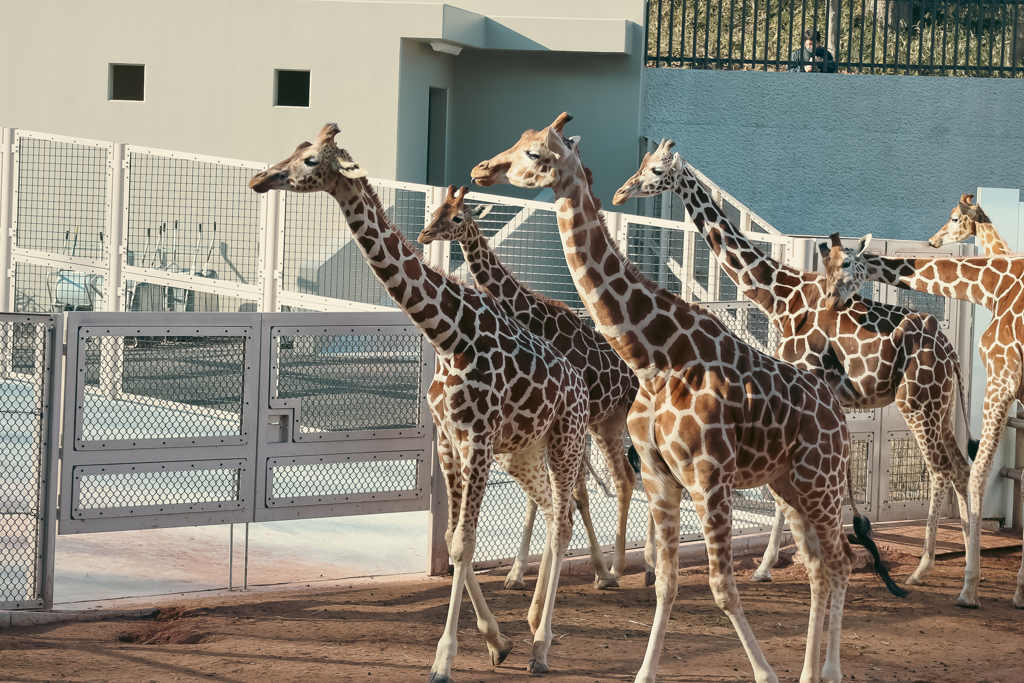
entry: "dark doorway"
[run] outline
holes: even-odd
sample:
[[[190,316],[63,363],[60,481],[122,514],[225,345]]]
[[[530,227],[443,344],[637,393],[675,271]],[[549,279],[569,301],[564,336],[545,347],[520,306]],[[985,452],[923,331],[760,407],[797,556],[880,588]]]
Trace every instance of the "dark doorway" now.
[[[427,155],[426,184],[437,186],[445,186],[446,164],[446,144],[447,124],[448,90],[440,88],[429,88]]]

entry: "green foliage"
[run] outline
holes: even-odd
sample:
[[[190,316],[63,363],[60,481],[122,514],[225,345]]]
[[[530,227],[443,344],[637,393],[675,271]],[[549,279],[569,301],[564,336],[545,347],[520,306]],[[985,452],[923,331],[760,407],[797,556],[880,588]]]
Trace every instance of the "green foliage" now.
[[[707,69],[731,69],[786,70],[790,53],[800,47],[804,29],[817,29],[837,60],[840,72],[964,76],[1020,76],[1024,51],[1024,8],[1015,0],[995,2],[947,2],[933,0],[827,0],[649,0],[647,65]]]

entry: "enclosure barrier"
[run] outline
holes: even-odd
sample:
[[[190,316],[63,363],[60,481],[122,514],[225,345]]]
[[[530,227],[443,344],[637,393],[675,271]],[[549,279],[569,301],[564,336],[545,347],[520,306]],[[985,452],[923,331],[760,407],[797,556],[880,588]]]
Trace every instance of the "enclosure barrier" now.
[[[62,430],[60,533],[226,523],[429,509],[429,570],[436,574],[447,570],[445,490],[433,456],[433,428],[424,402],[434,354],[366,266],[335,202],[324,193],[256,195],[245,184],[264,164],[3,128],[0,168],[0,305],[51,323],[60,339],[62,313],[67,323],[67,382],[50,420]],[[642,216],[605,212],[610,235],[640,270],[660,285],[709,309],[745,342],[770,355],[779,335],[765,315],[737,291],[679,203],[668,195],[641,201]],[[874,520],[922,518],[927,508],[927,473],[920,453],[897,412],[880,410],[847,411],[854,445],[852,477],[859,507]],[[471,192],[466,202],[495,207],[480,224],[499,257],[531,288],[583,312],[562,253],[554,204]],[[493,470],[482,507],[475,563],[478,568],[507,564],[517,551],[526,497],[505,473]],[[778,262],[816,271],[815,240],[783,235],[725,191],[704,178],[725,214]],[[371,179],[388,216],[412,243],[445,195],[445,188]],[[963,357],[970,344],[970,309],[935,297],[877,286],[865,294],[935,314]],[[773,515],[773,498],[763,489],[735,492],[736,533],[766,531]],[[600,543],[614,542],[617,503],[590,477],[591,511]],[[464,278],[469,274],[458,244],[433,243],[422,254],[428,262]],[[646,500],[639,481],[630,507],[627,548],[642,547],[646,537]],[[687,499],[682,518],[682,541],[702,539],[699,521]],[[0,344],[0,372],[15,375],[19,356]],[[911,254],[920,244],[878,241],[884,253]],[[588,555],[586,536],[577,524],[568,554]],[[530,547],[536,558],[543,546],[544,524],[537,524]],[[608,480],[604,459],[591,452],[598,479]],[[43,556],[53,547],[40,535]],[[60,343],[45,350],[60,354]]]
[[[791,68],[856,73],[1020,78],[1024,73],[1024,11],[1019,0],[862,0],[842,3],[838,0],[801,0],[789,3],[766,0],[649,0],[647,7],[646,66],[725,70],[746,69],[781,71]],[[802,51],[805,31],[818,31],[821,46],[817,55]]]

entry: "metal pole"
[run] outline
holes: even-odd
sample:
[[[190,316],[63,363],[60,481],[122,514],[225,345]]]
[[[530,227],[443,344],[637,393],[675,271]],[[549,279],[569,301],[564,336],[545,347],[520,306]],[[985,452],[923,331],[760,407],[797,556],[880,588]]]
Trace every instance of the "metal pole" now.
[[[233,590],[233,524],[229,524],[229,565],[228,588],[229,591]]]
[[[247,590],[248,586],[248,558],[249,536],[249,523],[246,521],[245,526],[244,562],[243,581],[243,590]]]
[[[14,239],[13,235],[14,193],[17,184],[13,177],[14,167],[13,157],[15,128],[2,128],[0,132],[0,312],[14,312],[14,267],[11,254]]]

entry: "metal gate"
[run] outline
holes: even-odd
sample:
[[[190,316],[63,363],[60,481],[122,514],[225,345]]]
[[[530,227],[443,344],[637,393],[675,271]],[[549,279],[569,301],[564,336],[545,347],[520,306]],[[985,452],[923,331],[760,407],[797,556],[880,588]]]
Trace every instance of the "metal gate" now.
[[[61,534],[85,532],[244,522],[252,520],[256,432],[260,315],[237,315],[142,313],[76,313],[68,315],[67,352],[60,518]]]
[[[52,604],[52,583],[54,552],[57,456],[59,437],[59,412],[54,409],[54,397],[59,396],[61,377],[60,353],[63,329],[61,316],[11,314],[3,312],[0,316],[0,609],[50,608]]]
[[[257,458],[257,499],[254,521],[422,510],[429,509],[433,428],[425,397],[433,376],[434,354],[418,330],[401,311],[378,313],[287,313],[263,315],[261,398]]]

